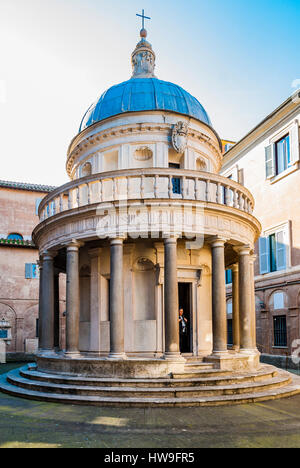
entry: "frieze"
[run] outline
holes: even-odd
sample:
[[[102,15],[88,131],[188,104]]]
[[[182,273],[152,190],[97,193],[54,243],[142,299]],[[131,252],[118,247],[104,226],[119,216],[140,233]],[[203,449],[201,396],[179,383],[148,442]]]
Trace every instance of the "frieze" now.
[[[174,129],[172,125],[166,124],[153,125],[145,124],[135,124],[137,125],[127,127],[101,131],[95,135],[88,137],[82,142],[77,145],[69,154],[67,162],[67,170],[69,175],[71,175],[71,170],[76,158],[83,154],[87,149],[108,140],[113,140],[122,136],[137,134],[144,132],[163,132],[169,134],[171,128],[173,134]],[[207,135],[201,132],[187,129],[187,133],[186,135],[187,141],[190,139],[202,142],[208,145],[217,157],[219,165],[219,167],[222,161],[222,156],[220,150],[216,145],[213,139],[212,139]],[[181,145],[180,149],[175,140],[178,140],[178,127],[172,139],[179,150],[183,150]],[[99,152],[99,148],[98,150],[90,154],[89,157],[92,157]],[[186,124],[183,122],[178,122],[178,124]]]
[[[90,216],[76,220],[69,220],[67,215],[62,214],[53,220],[54,226],[49,226],[49,220],[45,226],[37,226],[35,234],[35,243],[43,250],[59,246],[73,238],[80,239],[96,238],[103,239],[118,235],[122,230],[122,235],[130,237],[154,238],[159,232],[166,233],[175,233],[181,237],[197,235],[205,236],[224,235],[232,240],[253,245],[258,235],[258,227],[255,218],[248,219],[248,215],[240,213],[246,219],[233,219],[237,216],[227,214],[224,220],[224,213],[216,214],[205,208],[205,214],[199,214],[195,208],[188,217],[186,213],[180,217],[180,208],[170,209],[162,211],[162,207],[150,206],[132,207],[128,213],[121,212],[120,217],[117,211],[112,214],[106,213],[97,216],[95,210]]]

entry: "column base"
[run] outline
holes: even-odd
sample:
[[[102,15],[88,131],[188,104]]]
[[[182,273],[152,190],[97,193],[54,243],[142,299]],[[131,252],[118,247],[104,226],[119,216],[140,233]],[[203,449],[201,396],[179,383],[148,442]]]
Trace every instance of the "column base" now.
[[[163,360],[171,361],[184,362],[185,364],[186,360],[181,354],[182,353],[176,352],[166,352],[162,357]]]
[[[257,348],[248,348],[250,349],[244,348],[240,348],[239,351],[240,354],[250,355],[254,356],[252,355],[260,355],[260,353]]]
[[[37,355],[42,356],[52,356],[56,354],[58,354],[53,350],[55,349],[39,349]]]
[[[81,355],[79,351],[65,351],[63,355],[69,359],[75,359],[81,357]]]
[[[213,349],[211,356],[221,357],[223,356],[225,357],[229,355],[229,351],[228,350],[218,351],[214,351]]]
[[[106,359],[111,360],[127,360],[128,358],[126,354],[124,353],[110,353]]]

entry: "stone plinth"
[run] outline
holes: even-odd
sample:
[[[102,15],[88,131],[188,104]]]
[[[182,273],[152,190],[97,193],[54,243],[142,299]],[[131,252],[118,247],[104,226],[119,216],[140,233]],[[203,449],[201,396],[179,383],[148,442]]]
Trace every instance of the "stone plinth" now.
[[[243,372],[254,371],[258,370],[260,367],[260,352],[253,352],[252,354],[230,353],[222,355],[212,355],[204,358],[205,362],[213,363],[216,368],[222,370],[226,370],[234,372],[239,371]]]
[[[112,360],[104,358],[99,358],[95,359],[86,357],[76,358],[70,358],[62,356],[49,355],[45,356],[38,355],[36,359],[39,372],[54,373],[65,375],[72,375],[88,377],[123,378],[169,378],[171,374],[184,372],[185,365],[186,361],[155,359],[132,359]]]

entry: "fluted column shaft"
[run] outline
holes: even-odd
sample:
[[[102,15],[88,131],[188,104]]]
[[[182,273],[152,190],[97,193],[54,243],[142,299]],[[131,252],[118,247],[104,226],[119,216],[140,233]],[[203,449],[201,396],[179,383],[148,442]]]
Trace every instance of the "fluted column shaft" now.
[[[213,330],[213,354],[222,354],[227,353],[227,322],[226,299],[225,268],[225,262],[224,247],[225,241],[222,239],[218,239],[211,242],[212,254],[212,308]]]
[[[177,261],[177,238],[169,238],[164,240],[164,293],[165,315],[165,358],[173,358],[180,357],[179,336],[179,322],[178,299]]]
[[[77,355],[79,352],[79,341],[80,297],[79,272],[79,252],[80,244],[75,242],[67,245],[67,260],[66,271],[67,275],[66,294],[66,354],[71,355]]]
[[[111,240],[110,251],[110,351],[109,358],[114,359],[122,359],[126,358],[124,344],[124,294],[123,271],[123,239],[119,238]]]
[[[41,332],[42,338],[40,348],[45,351],[52,351],[54,348],[54,255],[49,252],[45,252],[43,255],[42,281],[41,288],[41,313],[42,317]]]
[[[232,268],[232,308],[233,330],[233,346],[234,350],[238,351],[240,347],[240,335],[239,302],[239,275],[238,264],[234,264]]]

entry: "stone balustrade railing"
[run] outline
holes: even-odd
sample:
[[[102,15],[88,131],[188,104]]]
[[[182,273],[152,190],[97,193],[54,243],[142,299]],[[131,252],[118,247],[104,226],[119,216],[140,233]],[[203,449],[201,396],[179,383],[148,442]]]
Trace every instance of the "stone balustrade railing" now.
[[[226,205],[251,214],[254,208],[254,200],[250,192],[243,186],[227,178],[211,173],[186,170],[149,168],[151,169],[136,169],[122,170],[96,174],[75,180],[51,192],[41,203],[39,209],[40,222],[61,212],[89,205],[120,201],[156,199],[179,200],[189,200]]]

